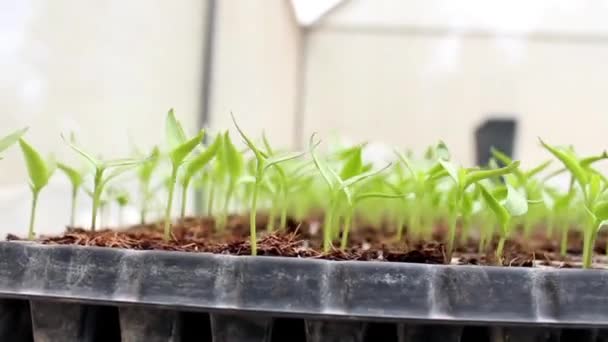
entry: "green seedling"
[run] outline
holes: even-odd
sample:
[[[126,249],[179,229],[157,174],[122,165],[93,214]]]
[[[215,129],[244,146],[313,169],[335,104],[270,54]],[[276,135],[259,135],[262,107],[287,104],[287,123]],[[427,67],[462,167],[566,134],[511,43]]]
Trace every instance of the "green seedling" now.
[[[72,139],[66,139],[65,136],[61,135],[62,139],[76,152],[91,164],[94,169],[93,183],[93,189],[91,194],[92,202],[91,230],[95,232],[96,226],[97,215],[101,202],[101,197],[105,188],[109,182],[118,176],[144,161],[145,160],[128,158],[105,161],[94,157],[75,144]],[[105,174],[107,170],[109,173]]]
[[[236,148],[230,139],[229,132],[225,132],[223,139],[223,142],[220,153],[218,153],[218,158],[222,161],[219,163],[225,167],[225,180],[227,184],[227,188],[224,197],[224,203],[218,227],[220,231],[224,229],[226,223],[229,206],[231,200],[237,183],[244,172],[244,163],[242,154]]]
[[[160,163],[160,150],[155,145],[149,157],[138,165],[137,170],[137,174],[141,195],[140,218],[140,224],[144,224],[146,221],[146,217],[149,207],[149,203],[153,193],[150,190],[151,181],[155,171],[157,170]]]
[[[511,223],[512,217],[524,215],[528,209],[528,204],[525,196],[509,184],[506,184],[506,197],[503,201],[499,201],[496,195],[492,193],[479,181],[477,185],[481,191],[481,195],[489,209],[494,213],[499,224],[500,239],[496,251],[496,257],[499,262],[502,263],[504,245],[510,233]]]
[[[32,200],[30,218],[28,233],[28,239],[33,240],[35,236],[35,232],[34,228],[35,222],[35,216],[38,199],[40,191],[47,185],[56,167],[53,160],[45,161],[35,149],[20,137],[19,142],[26,164],[30,181],[30,188],[32,192]]]
[[[186,157],[201,143],[204,135],[204,130],[200,130],[197,135],[190,139],[187,138],[181,124],[175,117],[173,109],[170,109],[167,115],[165,129],[166,138],[169,149],[169,155],[171,163],[171,173],[168,191],[168,200],[164,217],[164,240],[169,241],[171,234],[171,212],[175,186],[179,169],[184,162]]]
[[[578,185],[583,195],[584,201],[584,208],[587,214],[585,219],[583,231],[583,268],[589,268],[592,264],[593,249],[598,231],[608,217],[608,203],[605,199],[606,187],[602,183],[602,179],[597,171],[593,170],[589,164],[606,158],[605,152],[598,156],[580,159],[576,155],[573,150],[555,147],[552,146],[539,139],[542,146],[561,162],[570,173],[574,182]]]
[[[188,188],[194,176],[198,173],[202,173],[204,168],[211,162],[216,155],[219,148],[223,146],[223,134],[218,134],[212,144],[206,149],[188,161],[187,161],[181,183],[182,189],[182,195],[180,216],[184,219],[187,201]],[[208,172],[201,175],[208,176]],[[206,179],[202,183],[207,184]],[[214,186],[211,183],[210,186]]]
[[[124,223],[124,210],[126,206],[130,203],[130,198],[129,194],[126,190],[122,189],[113,189],[111,196],[112,199],[114,200],[118,207],[119,212],[118,213],[118,220],[120,226]]]
[[[65,164],[61,163],[57,163],[57,168],[63,172],[66,176],[70,182],[72,186],[71,197],[70,222],[70,226],[74,228],[75,222],[75,217],[78,193],[84,181],[84,172],[80,171]]]
[[[266,171],[275,165],[304,156],[304,153],[296,152],[285,153],[285,154],[274,156],[269,156],[256,146],[253,142],[238,125],[234,116],[231,114],[234,125],[247,146],[254,154],[256,162],[254,176],[255,180],[253,187],[251,198],[250,217],[250,237],[251,251],[252,255],[257,255],[257,229],[256,216],[258,197]]]
[[[315,142],[315,134],[313,134],[309,141],[309,149],[315,165],[326,184],[328,188],[329,196],[329,205],[325,215],[325,219],[323,231],[323,249],[325,253],[331,251],[333,237],[337,234],[338,222],[340,218],[337,214],[344,200],[348,203],[349,211],[354,202],[353,201],[352,189],[357,183],[374,176],[389,168],[390,164],[379,170],[363,172],[352,176],[347,179],[343,179],[334,171],[329,167],[325,161],[317,156],[316,151],[319,142]],[[350,222],[347,222],[347,229],[350,225]]]
[[[448,229],[448,241],[446,255],[446,260],[450,262],[454,248],[457,221],[458,217],[469,211],[467,206],[466,193],[468,187],[485,179],[489,179],[499,177],[512,172],[519,167],[519,162],[513,162],[505,167],[492,169],[469,169],[458,167],[449,160],[449,154],[445,145],[440,143],[438,149],[440,155],[438,162],[434,168],[430,170],[431,175],[431,179],[445,176],[441,171],[445,171],[449,177],[454,183],[451,199],[449,206]]]

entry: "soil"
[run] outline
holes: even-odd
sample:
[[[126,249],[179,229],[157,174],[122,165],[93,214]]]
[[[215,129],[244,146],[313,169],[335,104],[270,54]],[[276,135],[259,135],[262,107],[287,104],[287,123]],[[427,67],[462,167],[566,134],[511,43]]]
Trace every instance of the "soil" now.
[[[386,226],[375,227],[370,225],[361,225],[350,234],[349,248],[343,251],[336,247],[326,253],[322,253],[322,235],[319,222],[317,218],[299,223],[290,219],[286,228],[272,234],[258,228],[258,255],[322,259],[341,261],[347,260],[401,262],[435,264],[446,264],[446,247],[442,242],[446,234],[445,228],[438,224],[428,241],[395,241],[395,233]],[[189,217],[174,223],[170,241],[163,241],[162,223],[137,225],[118,230],[105,229],[93,232],[79,228],[68,228],[62,236],[40,237],[39,242],[45,244],[79,245],[140,250],[159,250],[193,252],[205,252],[236,255],[251,255],[249,236],[248,216],[229,216],[226,228],[222,231],[218,231],[212,218],[205,217],[201,218]],[[570,231],[567,257],[559,256],[559,236],[550,239],[540,232],[526,238],[517,232],[506,242],[502,266],[519,267],[580,267],[582,239],[580,232]],[[493,254],[498,241],[491,241],[487,253],[478,254],[478,241],[474,238],[470,238],[456,247],[450,264],[487,265],[500,265]],[[607,237],[604,233],[598,237],[595,248],[596,262],[606,254]],[[266,216],[259,214],[258,227],[266,227]],[[8,235],[7,240],[18,240],[16,236]],[[600,262],[594,267],[604,267],[605,262]],[[339,241],[335,241],[335,246],[339,246]]]

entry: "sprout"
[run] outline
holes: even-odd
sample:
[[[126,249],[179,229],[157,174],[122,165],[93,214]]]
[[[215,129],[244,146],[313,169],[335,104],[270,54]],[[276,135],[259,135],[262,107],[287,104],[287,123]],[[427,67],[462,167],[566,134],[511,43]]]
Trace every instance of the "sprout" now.
[[[96,226],[97,213],[101,204],[101,198],[103,191],[108,183],[113,179],[135,166],[143,162],[143,160],[130,158],[118,159],[107,161],[103,161],[94,157],[75,144],[75,143],[61,135],[62,139],[76,152],[91,164],[95,168],[93,189],[91,194],[92,202],[91,230],[95,232]],[[111,170],[110,174],[105,174],[105,172]]]
[[[315,142],[315,134],[313,134],[309,141],[309,148],[315,165],[328,187],[329,193],[329,205],[325,215],[323,245],[324,252],[328,252],[332,247],[332,240],[334,235],[337,235],[338,231],[333,231],[338,227],[337,223],[340,217],[335,215],[344,199],[349,207],[349,213],[346,217],[347,219],[343,235],[348,235],[348,231],[350,227],[350,214],[354,205],[358,202],[358,198],[353,196],[352,192],[354,185],[362,181],[378,174],[390,167],[390,164],[379,170],[363,172],[360,172],[364,170],[354,163],[350,163],[350,167],[357,168],[355,172],[351,170],[342,173],[351,176],[347,179],[343,179],[334,171],[329,167],[323,159],[319,158],[315,152],[319,142]],[[343,245],[345,246],[347,240],[343,239]]]
[[[224,198],[224,204],[219,222],[218,229],[221,231],[225,227],[228,208],[236,185],[244,170],[244,164],[242,155],[233,144],[231,140],[228,132],[226,132],[223,138],[223,142],[218,158],[220,161],[219,165],[223,165],[224,178],[226,178],[227,188]]]
[[[587,214],[584,219],[583,236],[583,268],[589,268],[592,264],[592,260],[593,248],[598,231],[608,218],[608,201],[606,198],[606,185],[602,186],[602,178],[597,171],[591,168],[590,164],[608,157],[605,152],[598,156],[578,159],[573,150],[554,147],[539,139],[542,146],[561,162],[570,173],[573,179],[579,186],[584,198],[584,209]]]
[[[181,183],[182,188],[181,217],[185,218],[185,213],[187,201],[187,190],[192,179],[196,174],[202,171],[205,167],[215,156],[220,146],[223,146],[223,136],[219,133],[212,144],[204,151],[198,154],[198,155],[187,162]]]
[[[53,159],[46,162],[44,160],[37,151],[24,140],[20,138],[19,142],[26,164],[30,180],[30,187],[33,196],[32,201],[30,219],[28,233],[28,239],[33,240],[35,236],[34,223],[35,225],[35,214],[39,193],[48,183],[56,167]]]
[[[483,182],[478,182],[477,185],[481,191],[482,196],[487,205],[496,216],[500,227],[500,239],[496,251],[497,260],[502,263],[503,250],[505,242],[509,235],[510,231],[510,222],[512,217],[524,215],[528,209],[528,204],[525,197],[509,184],[506,185],[507,194],[505,200],[501,202],[481,183]]]
[[[110,193],[110,198],[115,201],[118,206],[118,224],[121,225],[124,223],[124,208],[129,204],[130,200],[130,196],[128,192],[124,189],[116,188],[110,188],[108,192]]]
[[[160,159],[160,153],[159,148],[155,146],[152,151],[149,158],[145,160],[138,165],[137,171],[137,175],[139,180],[140,186],[141,196],[140,219],[140,224],[144,224],[146,221],[146,215],[148,210],[150,198],[151,198],[150,183],[153,175],[155,171],[158,167]]]
[[[252,255],[257,255],[257,240],[256,236],[257,232],[256,218],[257,204],[259,192],[263,181],[265,172],[271,167],[275,165],[283,162],[301,157],[305,153],[288,153],[276,156],[269,156],[258,148],[255,145],[238,125],[234,116],[231,114],[232,119],[235,126],[241,137],[252,152],[254,153],[256,162],[254,176],[255,179],[251,198],[250,219],[250,237],[251,251]]]
[[[438,149],[443,155],[438,159],[438,163],[434,168],[430,170],[431,178],[443,177],[445,172],[454,183],[454,186],[451,193],[452,197],[450,203],[448,222],[449,223],[448,242],[446,254],[446,261],[450,262],[454,248],[456,228],[456,222],[459,216],[466,215],[469,213],[466,196],[466,192],[468,187],[483,180],[498,177],[512,172],[519,166],[519,162],[513,162],[506,166],[501,168],[481,170],[482,169],[467,169],[457,166],[449,161],[449,155],[447,152],[447,148],[443,143],[439,143]]]
[[[84,181],[83,172],[79,171],[74,168],[62,163],[57,163],[57,167],[64,173],[69,180],[72,186],[71,199],[70,222],[70,226],[74,228],[75,222],[75,216],[78,192]]]
[[[166,123],[166,138],[170,150],[169,155],[171,162],[171,173],[168,194],[168,200],[165,213],[164,222],[164,240],[167,241],[170,239],[171,229],[171,211],[175,186],[176,181],[179,168],[183,163],[185,159],[202,141],[204,134],[204,130],[200,130],[196,136],[190,139],[187,139],[181,124],[175,117],[173,110],[172,108],[167,114]]]

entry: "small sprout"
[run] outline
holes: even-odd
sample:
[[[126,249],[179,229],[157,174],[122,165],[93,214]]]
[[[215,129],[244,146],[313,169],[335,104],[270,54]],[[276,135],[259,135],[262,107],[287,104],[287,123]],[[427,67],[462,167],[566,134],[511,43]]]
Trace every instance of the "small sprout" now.
[[[250,237],[251,251],[252,255],[257,255],[257,229],[256,216],[258,197],[265,173],[269,168],[277,164],[298,158],[304,155],[304,153],[288,153],[276,156],[269,156],[256,146],[238,125],[233,114],[231,113],[232,120],[241,137],[249,148],[254,154],[256,162],[254,175],[255,179],[251,198],[250,219]]]
[[[510,233],[511,217],[524,215],[528,209],[527,199],[518,191],[509,184],[506,184],[507,193],[505,201],[500,202],[480,181],[477,185],[481,191],[482,197],[489,208],[495,215],[499,223],[500,229],[500,238],[496,252],[496,257],[499,262],[502,263],[504,245]]]
[[[19,142],[26,164],[30,180],[30,187],[33,196],[32,201],[30,219],[28,234],[28,239],[32,241],[35,237],[34,223],[35,225],[35,214],[39,193],[48,183],[56,167],[53,160],[45,161],[44,160],[37,151],[24,140],[20,138]]]
[[[457,166],[444,158],[440,157],[437,165],[441,167],[431,169],[431,174],[439,175],[443,175],[442,169],[454,181],[453,196],[451,203],[449,217],[448,216],[449,223],[448,242],[446,254],[446,261],[450,263],[455,243],[456,225],[458,217],[466,213],[464,205],[465,194],[468,187],[483,180],[502,176],[510,173],[518,168],[519,162],[513,162],[506,166],[501,168],[491,169],[467,169]],[[440,155],[448,155],[446,145],[440,143],[439,151],[444,151]],[[432,176],[433,179],[438,176]]]
[[[97,214],[101,204],[101,197],[106,186],[111,180],[139,164],[143,162],[143,160],[129,158],[104,161],[94,157],[75,144],[72,139],[68,140],[64,135],[61,135],[62,139],[76,152],[91,164],[95,168],[93,189],[91,195],[93,204],[92,205],[91,230],[95,232],[96,226]],[[112,170],[109,174],[104,175],[107,170]]]
[[[108,192],[110,192],[110,197],[115,201],[118,206],[119,213],[118,214],[118,224],[120,225],[124,224],[124,209],[130,202],[130,195],[126,190],[122,189],[114,188],[110,188]]]
[[[362,181],[377,175],[390,167],[391,163],[379,170],[363,172],[356,174],[349,174],[349,179],[343,179],[333,170],[328,166],[324,160],[318,157],[315,151],[320,142],[315,142],[315,134],[313,134],[309,141],[309,149],[315,165],[328,187],[329,193],[329,205],[325,215],[323,243],[323,248],[324,252],[329,252],[332,247],[333,236],[339,231],[332,232],[338,227],[339,216],[336,216],[338,209],[342,204],[344,198],[349,209],[349,215],[347,215],[346,230],[342,233],[347,236],[350,226],[350,216],[356,198],[353,194],[353,187]],[[347,237],[342,241],[345,246]]]
[[[169,155],[171,162],[171,173],[168,194],[168,200],[165,213],[164,222],[164,240],[167,241],[170,239],[171,229],[171,213],[173,198],[178,171],[181,166],[184,162],[186,157],[201,143],[204,135],[204,130],[200,130],[197,135],[190,139],[187,138],[181,124],[176,118],[172,109],[167,113],[166,124],[166,139],[170,150]]]
[[[184,218],[186,209],[188,188],[193,177],[204,169],[207,164],[216,156],[218,150],[223,144],[223,135],[218,134],[212,144],[205,150],[187,162],[181,183],[182,189],[182,194],[181,209],[180,213],[182,218]]]
[[[150,189],[150,183],[152,179],[153,174],[157,169],[159,164],[160,158],[160,153],[159,148],[155,146],[152,151],[149,158],[145,160],[138,166],[137,171],[137,175],[139,180],[140,186],[141,195],[140,220],[140,224],[144,224],[146,221],[146,216],[149,206],[149,202],[152,195]]]
[[[57,168],[63,172],[69,180],[72,186],[71,199],[70,222],[70,226],[74,228],[75,222],[75,215],[77,202],[77,198],[78,192],[84,181],[83,172],[77,170],[65,164],[61,163],[57,163]]]

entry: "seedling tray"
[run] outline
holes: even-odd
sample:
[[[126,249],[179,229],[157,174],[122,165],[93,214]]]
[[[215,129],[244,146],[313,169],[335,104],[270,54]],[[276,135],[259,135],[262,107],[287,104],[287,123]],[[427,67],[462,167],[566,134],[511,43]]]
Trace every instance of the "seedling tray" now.
[[[28,330],[35,341],[207,341],[280,341],[282,336],[297,341],[465,341],[475,335],[476,340],[561,341],[571,337],[581,341],[603,341],[603,329],[608,327],[608,272],[597,270],[493,267],[372,262],[333,261],[276,257],[254,257],[159,251],[137,251],[122,249],[41,244],[22,242],[0,242],[0,298],[0,341],[27,341]]]

